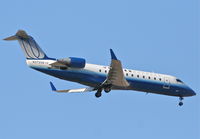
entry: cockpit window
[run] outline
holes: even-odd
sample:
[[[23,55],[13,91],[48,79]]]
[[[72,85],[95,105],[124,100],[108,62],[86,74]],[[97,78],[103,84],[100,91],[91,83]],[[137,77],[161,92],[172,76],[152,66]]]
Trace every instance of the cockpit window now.
[[[180,79],[176,79],[177,82],[182,83],[183,83]]]

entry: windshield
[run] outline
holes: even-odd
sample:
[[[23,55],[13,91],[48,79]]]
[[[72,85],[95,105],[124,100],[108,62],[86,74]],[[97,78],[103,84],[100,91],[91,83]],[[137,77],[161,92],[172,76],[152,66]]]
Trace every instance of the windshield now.
[[[176,79],[177,82],[182,83],[183,83],[180,79]]]

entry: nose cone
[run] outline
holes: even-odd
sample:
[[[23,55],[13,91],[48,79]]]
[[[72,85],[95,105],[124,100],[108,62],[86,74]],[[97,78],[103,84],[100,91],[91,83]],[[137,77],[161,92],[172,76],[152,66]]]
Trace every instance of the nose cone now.
[[[195,96],[196,94],[191,88],[191,92],[192,96]]]
[[[186,85],[185,85],[183,90],[184,94],[183,92],[184,96],[188,97],[187,96],[189,97],[190,96],[195,96],[196,94],[191,88]]]
[[[188,94],[188,96],[195,96],[196,95],[195,91],[193,91],[190,87],[187,92]]]

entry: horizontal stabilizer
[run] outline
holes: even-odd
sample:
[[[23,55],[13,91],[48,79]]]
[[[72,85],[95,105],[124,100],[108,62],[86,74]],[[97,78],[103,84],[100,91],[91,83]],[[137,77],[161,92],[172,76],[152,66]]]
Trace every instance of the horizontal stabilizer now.
[[[25,31],[23,30],[18,30],[18,32],[13,36],[8,37],[3,40],[18,40],[19,38],[28,39],[29,37]]]
[[[96,90],[92,87],[86,88],[75,89],[61,90],[57,90],[51,81],[50,84],[52,91],[56,92],[65,93],[77,93],[90,92]]]
[[[16,35],[12,36],[9,37],[3,39],[9,41],[13,40],[17,40],[18,39]]]

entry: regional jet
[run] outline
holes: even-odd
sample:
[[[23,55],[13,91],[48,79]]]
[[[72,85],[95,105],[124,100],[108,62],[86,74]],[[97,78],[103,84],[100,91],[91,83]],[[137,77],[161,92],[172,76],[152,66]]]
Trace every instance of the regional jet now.
[[[112,49],[110,49],[111,61],[110,65],[108,66],[99,65],[86,63],[86,60],[82,58],[72,57],[64,58],[60,59],[52,58],[48,57],[32,37],[22,30],[19,30],[15,35],[4,39],[5,40],[18,40],[19,43],[25,55],[27,65],[33,69],[60,79],[79,83],[88,87],[84,88],[77,89],[57,90],[52,82],[50,82],[51,89],[56,92],[63,93],[82,93],[96,91],[95,95],[97,98],[101,97],[103,89],[107,93],[113,90],[131,90],[166,95],[179,97],[179,106],[183,105],[182,98],[197,95],[194,91],[178,78],[174,76],[149,72],[127,69],[123,69],[121,61],[117,58]]]

